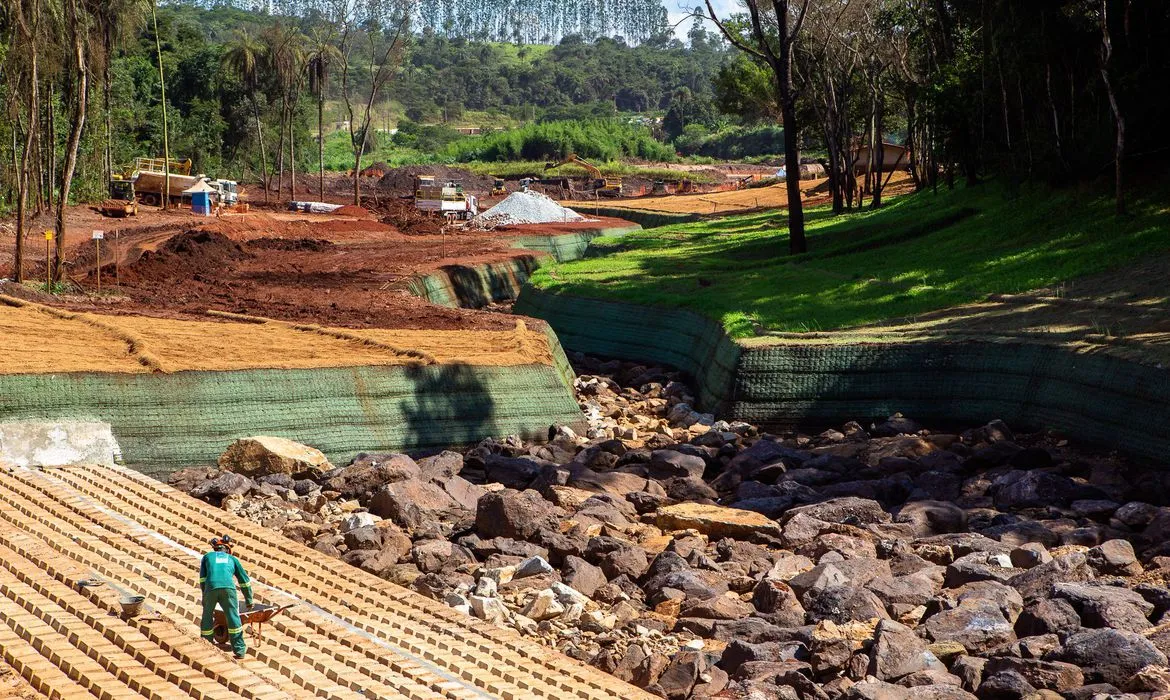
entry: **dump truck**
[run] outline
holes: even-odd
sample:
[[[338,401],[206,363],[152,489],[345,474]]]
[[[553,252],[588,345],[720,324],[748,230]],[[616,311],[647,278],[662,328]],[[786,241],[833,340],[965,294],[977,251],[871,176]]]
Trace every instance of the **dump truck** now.
[[[164,170],[164,158],[136,158],[133,164],[120,174],[115,174],[110,183],[111,191],[116,187],[124,188],[123,183],[129,183],[131,192],[138,201],[145,204],[157,206],[161,204],[166,192],[166,184],[169,179],[169,198],[171,203],[181,203],[184,199],[183,191],[190,188],[200,181],[205,181],[216,190],[213,201],[229,207],[238,203],[238,182],[221,179],[212,179],[203,174],[189,175],[193,164],[189,159],[181,161],[171,160],[169,166]]]
[[[581,158],[576,153],[571,153],[560,161],[555,163],[546,163],[543,170],[547,171],[568,164],[575,164],[583,168],[590,174],[592,188],[598,196],[616,197],[621,196],[623,183],[621,177],[603,177],[600,169],[589,162]]]
[[[424,212],[436,212],[448,218],[469,220],[479,213],[477,198],[465,192],[459,181],[448,181],[441,185],[437,184],[434,176],[418,176],[415,181],[414,204],[417,209]]]

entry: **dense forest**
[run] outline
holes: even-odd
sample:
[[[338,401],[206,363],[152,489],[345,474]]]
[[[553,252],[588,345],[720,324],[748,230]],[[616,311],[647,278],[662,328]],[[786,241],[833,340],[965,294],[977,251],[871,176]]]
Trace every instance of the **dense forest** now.
[[[883,177],[868,173],[859,181],[851,164],[858,145],[868,145],[881,160],[884,142],[904,143],[919,188],[999,177],[1013,184],[1036,178],[1055,184],[1110,179],[1120,214],[1133,171],[1165,157],[1161,127],[1170,117],[1170,4],[1160,0],[746,0],[731,15],[708,2],[696,8],[687,42],[666,33],[659,4],[605,0],[523,5],[523,11],[545,12],[516,35],[511,26],[518,9],[487,1],[437,5],[406,0],[300,0],[285,2],[169,2],[157,8],[151,0],[9,0],[0,7],[0,91],[7,119],[0,122],[0,207],[17,210],[20,229],[28,212],[56,208],[60,224],[62,201],[103,197],[109,174],[139,155],[190,157],[200,171],[269,182],[265,198],[324,163],[325,140],[341,138],[352,170],[399,125],[420,153],[430,137],[436,147],[425,157],[556,157],[594,129],[609,155],[660,158],[697,155],[725,159],[780,152],[789,173],[812,156],[826,165],[834,210],[882,205]],[[456,145],[443,125],[525,129]],[[789,178],[791,247],[804,250],[797,180]]]

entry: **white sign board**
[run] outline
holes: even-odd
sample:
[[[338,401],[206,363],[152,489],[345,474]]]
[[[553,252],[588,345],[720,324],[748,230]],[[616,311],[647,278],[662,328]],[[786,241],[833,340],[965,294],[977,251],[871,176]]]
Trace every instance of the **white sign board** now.
[[[92,233],[92,240],[99,240],[104,239],[104,232],[99,230],[94,230]]]

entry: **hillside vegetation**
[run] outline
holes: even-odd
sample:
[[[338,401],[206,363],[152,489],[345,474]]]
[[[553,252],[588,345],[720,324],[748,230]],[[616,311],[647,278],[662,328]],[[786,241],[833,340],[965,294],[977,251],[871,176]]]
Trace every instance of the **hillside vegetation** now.
[[[1163,182],[1132,203],[1132,215],[1116,221],[1109,197],[1030,186],[1010,198],[1002,187],[992,184],[905,196],[878,210],[835,216],[824,206],[809,210],[810,253],[788,256],[783,212],[746,215],[647,230],[621,237],[596,239],[593,244],[606,255],[540,268],[531,281],[540,288],[559,293],[691,309],[720,320],[737,337],[752,335],[755,324],[767,330],[796,331],[839,329],[908,316],[982,298],[989,294],[1021,292],[1124,265],[1150,255],[1170,254],[1170,186]]]

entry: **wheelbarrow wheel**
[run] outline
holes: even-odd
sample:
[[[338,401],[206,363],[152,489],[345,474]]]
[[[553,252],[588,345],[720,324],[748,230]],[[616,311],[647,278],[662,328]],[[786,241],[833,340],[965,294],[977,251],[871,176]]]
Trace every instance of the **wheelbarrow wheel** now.
[[[213,640],[220,645],[227,645],[229,642],[229,634],[228,636],[226,625],[222,626],[215,626],[213,632]]]

